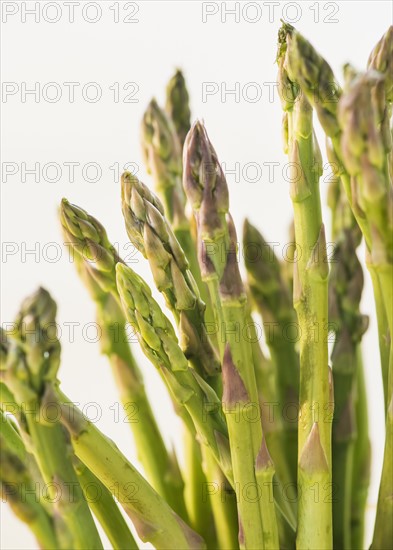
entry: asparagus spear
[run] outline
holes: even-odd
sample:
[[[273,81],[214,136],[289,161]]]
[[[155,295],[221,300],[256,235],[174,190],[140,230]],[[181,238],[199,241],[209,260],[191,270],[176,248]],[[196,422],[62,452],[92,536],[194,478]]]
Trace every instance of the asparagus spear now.
[[[101,350],[108,358],[111,365],[125,412],[131,406],[137,410],[139,421],[130,423],[138,453],[138,457],[150,482],[158,493],[185,519],[187,518],[183,495],[184,484],[178,468],[176,458],[168,453],[152,411],[145,390],[142,376],[129,347],[125,327],[126,321],[121,306],[116,283],[115,265],[122,261],[108,239],[105,229],[95,218],[82,209],[62,199],[60,215],[66,243],[70,243],[75,251],[75,263],[80,276],[96,305],[97,320],[102,332]],[[94,251],[94,261],[88,261],[87,251]]]
[[[112,441],[106,437],[87,419],[61,390],[57,385],[50,383],[47,387],[45,398],[46,403],[56,403],[61,410],[61,421],[65,426],[70,434],[73,447],[76,455],[119,501],[127,514],[134,524],[139,537],[145,542],[151,542],[157,550],[170,548],[177,549],[195,549],[204,548],[204,543],[200,536],[189,528],[184,522],[154,490],[123,455]]]
[[[191,114],[189,104],[189,95],[186,86],[184,77],[181,71],[177,70],[175,74],[168,83],[166,91],[166,110],[173,122],[178,136],[181,148],[182,150],[186,136],[191,126]]]
[[[32,458],[27,452],[24,444],[8,417],[0,409],[0,420],[1,424],[0,437],[0,464],[1,468],[0,475],[0,481],[2,492],[2,501],[9,503],[17,517],[27,524],[36,538],[41,549],[52,549],[58,547],[56,532],[53,519],[43,506],[35,492],[35,486],[28,464]]]
[[[267,341],[276,370],[276,375],[279,406],[280,411],[287,411],[289,406],[298,403],[299,367],[299,358],[290,335],[291,327],[296,326],[296,314],[293,308],[288,290],[281,272],[281,267],[275,253],[255,227],[246,220],[243,232],[243,246],[249,286],[253,300],[267,327]],[[297,458],[297,423],[290,420],[284,412],[284,430],[283,435],[287,450],[284,456],[290,468],[290,473],[282,472],[280,476],[284,483],[296,481]]]
[[[65,524],[72,534],[74,547],[81,549],[103,548],[97,530],[71,462],[71,458],[62,426],[56,422],[45,422],[45,417],[42,413],[42,397],[48,381],[56,377],[60,359],[60,344],[53,332],[56,326],[56,304],[46,290],[41,288],[23,302],[17,321],[17,341],[11,342],[5,369],[1,374],[9,386],[18,404],[22,407],[26,419],[29,439],[26,435],[27,442],[31,441],[34,454],[47,487],[49,496],[54,501],[58,514],[63,516]]]
[[[280,32],[278,60],[279,70],[279,85],[283,107],[288,119],[288,152],[292,170],[290,193],[293,204],[296,243],[301,251],[294,272],[294,303],[301,331],[300,348],[300,407],[298,449],[299,456],[298,476],[299,501],[297,543],[298,548],[330,548],[332,544],[332,509],[325,494],[314,501],[310,494],[315,482],[322,492],[330,489],[332,477],[331,464],[331,423],[324,418],[332,405],[330,396],[327,339],[328,307],[327,283],[328,269],[324,226],[322,220],[319,188],[320,168],[320,154],[312,125],[312,109],[305,96],[296,88],[292,57],[288,54],[291,50],[291,42],[296,39],[291,28],[284,24]]]
[[[248,320],[245,291],[241,280],[237,262],[236,247],[236,232],[232,219],[229,214],[228,190],[225,178],[212,145],[201,122],[197,121],[193,126],[186,139],[184,150],[184,187],[188,198],[193,208],[197,221],[201,272],[208,285],[212,301],[215,305],[217,316],[216,322],[220,329],[220,350],[223,361],[225,354],[225,349],[228,344],[232,360],[245,387],[250,403],[259,410],[259,405],[251,345],[244,335]],[[232,455],[232,462],[235,474],[241,475],[237,489],[239,517],[242,525],[241,492],[243,488],[241,480],[248,476],[256,483],[255,472],[255,463],[262,444],[262,425],[258,422],[250,423],[250,429],[244,432],[244,436],[249,438],[248,446],[253,457],[253,467],[246,473],[235,469],[237,458]],[[277,528],[273,501],[267,503],[259,501],[259,515],[263,536],[268,540],[273,539]],[[236,449],[236,429],[232,431],[231,450]],[[266,523],[264,523],[263,507],[273,509],[265,515]],[[269,523],[270,518],[274,518],[274,524]],[[242,536],[238,540],[242,545]]]
[[[181,347],[198,372],[206,376],[216,375],[219,369],[219,363],[214,349],[210,343],[204,324],[204,310],[205,306],[200,297],[199,291],[189,268],[189,264],[181,247],[164,216],[164,210],[158,198],[140,181],[129,173],[125,173],[122,177],[122,208],[128,235],[131,241],[149,262],[157,288],[163,293],[169,308],[172,312],[179,326],[181,342]]]
[[[189,241],[182,243],[182,237],[190,237],[189,226],[185,211],[186,200],[181,183],[182,164],[181,159],[181,147],[172,121],[165,112],[158,105],[154,98],[149,104],[144,114],[141,127],[141,141],[143,156],[148,173],[152,175],[156,190],[164,205],[166,216],[176,236],[183,248]]]
[[[344,161],[342,143],[342,130],[338,118],[339,105],[342,92],[329,65],[312,46],[309,42],[289,25],[284,25],[282,33],[291,35],[291,39],[288,43],[288,56],[291,60],[293,79],[301,88],[316,111],[320,122],[326,134],[330,138],[340,171],[340,177],[351,208],[364,237],[368,251],[372,250],[371,229],[363,205],[359,202],[358,193],[359,185],[355,176],[350,174],[350,169]],[[367,265],[372,278],[378,321],[381,361],[386,399],[385,405],[387,408],[387,398],[389,351],[386,347],[387,314],[384,303],[383,293],[379,275],[371,257]],[[370,66],[385,71],[389,66],[389,53],[391,49],[392,33],[390,29],[385,36],[386,40],[382,40],[376,48],[376,54],[372,55],[369,62]],[[385,126],[384,135],[387,140],[386,122],[389,118],[384,115]],[[347,100],[348,114],[351,114],[351,105]],[[386,87],[389,91],[389,79],[385,77]],[[359,139],[355,140],[354,147],[358,149]],[[373,140],[375,144],[375,134]]]

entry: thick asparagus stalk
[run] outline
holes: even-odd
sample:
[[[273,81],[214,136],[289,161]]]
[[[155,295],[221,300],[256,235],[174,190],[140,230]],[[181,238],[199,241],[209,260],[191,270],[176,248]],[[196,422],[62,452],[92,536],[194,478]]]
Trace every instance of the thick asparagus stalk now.
[[[280,414],[284,411],[288,411],[288,407],[298,404],[299,380],[299,358],[295,349],[294,340],[290,330],[297,325],[296,314],[293,307],[288,289],[281,272],[281,267],[273,250],[258,231],[246,219],[243,232],[243,246],[249,286],[252,297],[267,329],[267,342],[276,371],[277,388]],[[283,436],[287,451],[285,455],[290,470],[289,477],[279,470],[283,483],[296,481],[297,458],[297,422],[293,422],[284,412],[283,423],[284,429]]]
[[[73,447],[76,455],[119,501],[134,524],[139,537],[145,542],[150,542],[158,549],[195,549],[204,548],[204,543],[200,536],[190,529],[184,522],[154,490],[123,455],[112,441],[106,437],[90,422],[83,415],[66,395],[55,385],[49,384],[45,396],[46,404],[57,404],[61,409],[61,421],[65,426],[70,434]]]
[[[166,110],[173,122],[178,136],[181,148],[182,150],[186,136],[191,126],[191,114],[189,104],[189,96],[184,77],[181,71],[177,70],[175,74],[168,83],[166,91]]]
[[[60,214],[66,244],[71,244],[75,252],[75,265],[97,308],[97,320],[102,332],[101,350],[108,357],[119,390],[122,403],[125,411],[131,406],[137,409],[139,421],[130,423],[139,458],[150,483],[185,520],[187,516],[182,493],[184,486],[175,457],[170,455],[167,450],[148,400],[145,390],[142,376],[129,347],[125,330],[126,321],[121,306],[116,284],[115,265],[122,261],[108,239],[105,229],[95,218],[82,209],[63,199]],[[94,251],[94,261],[88,261],[88,251]]]
[[[216,375],[219,370],[219,362],[214,349],[210,343],[204,324],[204,312],[205,306],[200,297],[199,291],[189,268],[189,264],[181,247],[164,216],[164,210],[158,198],[142,183],[128,172],[122,175],[122,208],[128,235],[131,241],[149,262],[157,288],[163,293],[169,308],[172,312],[178,324],[180,333],[181,347],[198,372],[206,376]]]
[[[38,499],[35,489],[35,483],[28,466],[33,457],[28,455],[24,444],[8,417],[0,409],[0,464],[1,468],[0,479],[2,494],[2,501],[9,503],[17,517],[27,524],[36,538],[41,549],[52,549],[58,546],[56,531],[53,519]]]
[[[322,221],[319,182],[321,164],[319,151],[312,125],[312,109],[306,98],[295,86],[295,77],[292,71],[292,58],[288,54],[293,39],[291,29],[284,25],[279,36],[279,85],[283,107],[288,119],[288,152],[293,170],[290,191],[293,204],[296,245],[301,252],[295,265],[294,280],[294,302],[301,330],[300,349],[300,413],[298,433],[298,482],[299,496],[297,548],[332,548],[332,510],[325,493],[330,490],[332,478],[331,461],[331,425],[328,414],[332,407],[329,384],[327,337],[328,317],[328,298],[327,289],[328,269],[324,226]],[[315,482],[322,493],[315,503],[311,495]],[[288,92],[293,95],[289,99]]]
[[[72,458],[62,426],[58,423],[45,423],[45,416],[42,412],[42,398],[47,382],[56,378],[60,357],[60,344],[53,332],[56,326],[56,305],[48,292],[41,288],[24,301],[17,319],[17,340],[11,342],[5,369],[1,374],[9,386],[18,404],[22,407],[26,420],[29,437],[26,436],[27,443],[32,445],[32,449],[47,487],[50,498],[54,500],[57,512],[64,517],[64,522],[72,534],[74,547],[80,549],[103,549],[97,530],[71,462]]]

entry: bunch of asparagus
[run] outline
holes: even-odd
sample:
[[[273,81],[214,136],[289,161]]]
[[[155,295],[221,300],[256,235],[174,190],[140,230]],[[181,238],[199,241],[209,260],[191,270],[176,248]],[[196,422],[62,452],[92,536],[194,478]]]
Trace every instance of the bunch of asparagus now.
[[[149,263],[157,291],[162,294],[174,324],[160,307],[147,283],[120,258],[101,223],[86,211],[63,198],[59,212],[65,243],[73,245],[76,268],[96,305],[97,319],[102,331],[101,348],[111,366],[125,410],[134,404],[139,421],[130,424],[145,478],[61,390],[58,375],[61,349],[56,333],[56,303],[42,287],[23,302],[12,329],[1,331],[1,482],[3,498],[32,530],[41,549],[102,549],[98,528],[99,523],[115,549],[138,548],[133,535],[159,549],[359,549],[364,547],[365,512],[370,471],[367,407],[361,344],[369,319],[359,311],[364,277],[356,251],[363,238],[375,297],[386,414],[386,442],[372,549],[387,549],[393,546],[393,449],[392,440],[393,209],[392,170],[393,28],[389,29],[372,51],[364,74],[346,65],[344,90],[338,84],[329,65],[293,27],[284,23],[279,32],[277,61],[279,90],[283,109],[284,148],[292,170],[289,194],[293,203],[294,241],[291,269],[279,259],[258,230],[246,220],[242,242],[247,278],[243,282],[239,266],[239,242],[229,206],[228,186],[216,152],[201,121],[191,124],[188,92],[180,70],[169,82],[164,110],[152,99],[143,117],[141,136],[144,159],[157,195],[129,172],[122,175],[121,189],[122,211],[129,240]],[[144,354],[162,378],[183,425],[186,468],[180,468],[176,455],[165,443],[152,410],[140,370],[126,337],[127,324],[132,326]],[[314,111],[326,135],[327,154],[334,173],[328,195],[332,216],[333,256],[328,261],[319,182],[322,174],[322,158],[313,125]],[[263,343],[257,330],[260,315],[265,329]]]

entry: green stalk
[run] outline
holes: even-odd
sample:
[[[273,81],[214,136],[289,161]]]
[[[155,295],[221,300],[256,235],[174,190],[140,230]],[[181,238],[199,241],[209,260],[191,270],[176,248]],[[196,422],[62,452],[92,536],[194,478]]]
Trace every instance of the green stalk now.
[[[274,252],[258,231],[246,219],[243,232],[243,246],[249,286],[254,303],[268,329],[267,343],[276,372],[277,394],[280,411],[287,411],[289,406],[298,403],[299,381],[299,358],[293,342],[289,337],[290,326],[296,326],[296,316],[282,271]],[[284,456],[288,464],[285,470],[281,471],[277,464],[277,470],[283,483],[296,482],[297,458],[297,422],[290,421],[286,416],[282,419],[283,429],[283,446]]]
[[[357,371],[359,367],[359,348],[362,336],[368,326],[368,318],[360,314],[359,307],[363,286],[363,272],[356,254],[356,247],[358,243],[358,232],[352,221],[350,210],[341,220],[335,220],[337,240],[331,265],[329,296],[329,321],[336,335],[331,358],[333,374],[335,407],[332,440],[333,474],[333,486],[335,490],[335,500],[333,504],[333,537],[334,547],[351,548],[351,527],[352,469],[357,458],[354,452],[354,445],[357,437],[356,418],[356,391]],[[333,207],[333,214],[336,218],[345,206],[341,204],[340,209]],[[345,208],[349,208],[348,202]]]
[[[108,357],[125,412],[132,407],[131,411],[137,411],[137,422],[130,422],[139,460],[143,467],[149,481],[157,492],[166,499],[170,506],[186,520],[187,516],[183,495],[184,483],[180,474],[175,457],[169,454],[159,429],[147,397],[141,373],[130,350],[125,329],[126,321],[122,309],[116,283],[115,267],[118,262],[122,262],[108,238],[104,227],[92,216],[82,209],[62,199],[60,215],[66,243],[71,243],[75,253],[75,263],[79,274],[96,305],[97,321],[102,331],[101,344],[101,351]],[[90,253],[95,261],[88,261]]]
[[[282,103],[288,118],[288,151],[292,169],[290,193],[293,204],[296,244],[300,253],[294,270],[294,303],[301,331],[300,348],[300,410],[298,440],[298,487],[299,495],[297,548],[332,548],[332,508],[324,492],[330,490],[332,479],[331,448],[331,424],[325,417],[332,407],[329,380],[327,337],[328,311],[327,281],[329,268],[327,263],[325,233],[322,219],[319,186],[320,168],[320,154],[312,126],[312,109],[305,96],[295,88],[291,59],[288,54],[292,38],[291,29],[284,25],[280,35],[279,68],[279,87],[282,92],[287,88],[292,91],[293,101],[288,100],[288,93],[282,93]],[[316,486],[321,494],[314,499],[313,493]]]
[[[80,481],[82,489],[92,511],[104,530],[114,550],[122,550],[126,549],[133,550],[138,550],[138,547],[127,524],[120,511],[110,491],[101,482],[84,464],[75,459],[74,467]]]
[[[273,503],[273,494],[272,490],[274,477],[275,473],[275,469],[267,448],[265,440],[264,439],[255,465],[257,485],[261,492],[261,500],[265,503],[268,501]],[[270,514],[275,510],[271,507],[267,507],[265,512],[271,516],[266,518],[266,521],[264,518],[264,525],[273,526],[273,530],[269,531],[264,528],[264,546],[265,550],[276,550],[279,546],[278,531],[276,527],[275,517]]]
[[[85,500],[77,477],[71,464],[72,456],[66,446],[64,434],[61,425],[46,426],[39,424],[36,418],[27,417],[27,424],[30,436],[34,444],[34,453],[45,482],[48,486],[48,492],[50,500],[58,498],[59,489],[63,497],[57,507],[72,534],[74,547],[80,549],[103,548],[89,509]],[[28,407],[35,406],[35,402],[30,402]],[[70,493],[69,484],[72,492]]]
[[[207,491],[209,487],[209,498],[214,518],[217,542],[215,545],[208,545],[209,548],[216,548],[219,550],[225,548],[235,550],[239,547],[238,538],[238,522],[236,502],[236,494],[226,478],[217,462],[214,458],[212,454],[202,447],[203,458],[205,465],[205,474],[209,484],[206,488]]]
[[[272,523],[266,521],[266,534],[264,531],[259,509],[258,502],[261,497],[255,474],[255,461],[252,453],[243,452],[248,448],[252,439],[251,426],[243,411],[251,402],[246,388],[232,359],[229,343],[225,353],[223,363],[223,381],[224,389],[222,401],[224,411],[227,421],[231,451],[233,472],[234,476],[238,507],[239,519],[239,540],[240,548],[244,549],[267,548],[265,536],[275,536],[276,548],[278,548],[278,535],[275,515]],[[270,533],[269,528],[275,526],[275,533]]]
[[[136,528],[138,535],[143,541],[152,543],[158,550],[170,548],[177,549],[195,549],[204,548],[204,543],[200,536],[190,529],[183,521],[154,490],[123,455],[112,441],[106,437],[89,421],[82,414],[66,395],[56,386],[51,385],[46,397],[49,402],[56,402],[62,411],[61,420],[69,432],[74,450],[76,455],[119,501]]]
[[[53,519],[43,506],[35,492],[35,484],[28,467],[28,463],[33,459],[27,453],[24,443],[6,415],[0,410],[1,425],[0,436],[1,447],[0,452],[0,464],[1,468],[0,479],[2,494],[2,501],[9,503],[16,516],[30,528],[36,538],[37,542],[41,548],[49,550],[58,547],[58,542]]]
[[[288,431],[284,430],[282,409],[277,399],[276,379],[277,373],[275,368],[269,360],[264,356],[257,339],[257,334],[254,323],[250,314],[248,324],[252,345],[253,361],[258,391],[263,431],[264,437],[277,472],[278,478],[282,481],[282,485],[285,490],[285,498],[292,503],[296,503],[296,478],[292,480],[289,471],[288,463],[293,457],[287,457],[288,453],[285,448],[296,448],[295,461],[297,457],[297,430]],[[297,403],[294,403],[295,407],[295,414],[292,413],[292,420],[297,426]],[[280,532],[280,540],[288,540],[288,535]],[[289,413],[287,416],[289,422]]]
[[[56,422],[52,422],[42,415],[42,400],[48,381],[55,380],[60,360],[60,342],[50,331],[55,326],[56,305],[47,291],[41,288],[37,292],[28,297],[23,303],[17,319],[17,340],[10,342],[6,366],[2,374],[17,402],[21,406],[26,420],[28,433],[27,442],[31,446],[48,491],[49,499],[53,501],[57,511],[62,517],[73,538],[74,549],[103,549],[97,530],[71,462],[72,458],[62,426]]]
[[[357,387],[355,404],[356,412],[356,424],[357,430],[354,448],[354,461],[352,473],[351,517],[351,549],[364,548],[365,515],[370,477],[371,445],[370,447],[368,420],[367,400],[361,349],[359,344],[357,351]]]
[[[373,540],[371,548],[377,550],[384,550],[390,548],[393,538],[393,524],[391,520],[393,513],[393,501],[392,497],[393,487],[393,390],[393,377],[392,375],[393,353],[391,345],[390,358],[389,389],[390,399],[387,411],[386,420],[385,446],[381,480],[378,498],[377,511]]]
[[[202,451],[195,437],[195,430],[190,430],[186,427],[184,435],[185,461],[186,465],[185,498],[186,507],[188,512],[190,524],[194,530],[202,535],[205,540],[208,547],[211,547],[215,542],[214,524],[209,505],[210,501],[203,502],[203,489],[207,481],[202,468]]]
[[[385,445],[382,472],[378,498],[377,511],[373,540],[371,548],[384,550],[390,548],[393,537],[393,524],[391,521],[393,514],[393,501],[392,497],[393,489],[393,397],[393,345],[390,349],[389,383],[388,388],[388,395],[390,398],[387,410],[386,419]]]

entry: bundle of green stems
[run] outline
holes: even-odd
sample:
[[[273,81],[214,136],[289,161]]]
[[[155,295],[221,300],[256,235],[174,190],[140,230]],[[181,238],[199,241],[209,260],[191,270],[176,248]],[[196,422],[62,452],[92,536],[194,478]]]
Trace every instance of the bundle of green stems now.
[[[142,154],[155,191],[128,172],[121,179],[122,214],[130,242],[148,262],[155,285],[153,289],[121,259],[101,223],[84,209],[63,198],[58,212],[65,244],[72,247],[75,266],[96,307],[96,315],[101,331],[101,352],[108,358],[125,411],[133,405],[139,420],[130,424],[138,458],[138,468],[83,414],[61,388],[58,374],[62,349],[55,330],[57,305],[47,290],[40,288],[23,301],[14,323],[1,330],[1,427],[0,476],[3,499],[32,531],[41,549],[101,549],[103,531],[114,549],[134,549],[143,541],[158,549],[365,549],[365,517],[371,464],[365,375],[361,343],[369,321],[360,308],[364,279],[370,277],[375,299],[386,422],[385,447],[372,544],[374,550],[393,548],[393,353],[391,343],[393,324],[393,199],[392,176],[393,27],[388,30],[370,54],[365,72],[360,73],[347,64],[344,69],[344,84],[341,88],[330,67],[308,41],[291,26],[283,22],[278,38],[278,88],[283,110],[284,151],[291,167],[289,194],[293,207],[293,254],[283,263],[256,227],[246,219],[240,245],[230,209],[228,185],[217,154],[200,119],[191,124],[189,96],[183,75],[179,69],[168,83],[164,109],[153,99],[142,118],[141,135]],[[184,457],[180,461],[161,433],[144,385],[144,376],[153,366],[161,377],[184,431]],[[326,199],[331,210],[330,235],[323,220],[320,181],[324,169],[314,126],[316,118],[326,136],[326,153],[333,171]],[[363,240],[367,271],[364,275],[357,250]],[[133,347],[139,345],[148,361],[138,366]],[[129,325],[139,341],[129,345],[125,333]],[[161,293],[167,308],[162,309],[154,296]],[[334,243],[334,254],[327,254],[326,239]],[[244,272],[239,264],[239,257],[246,259]]]

